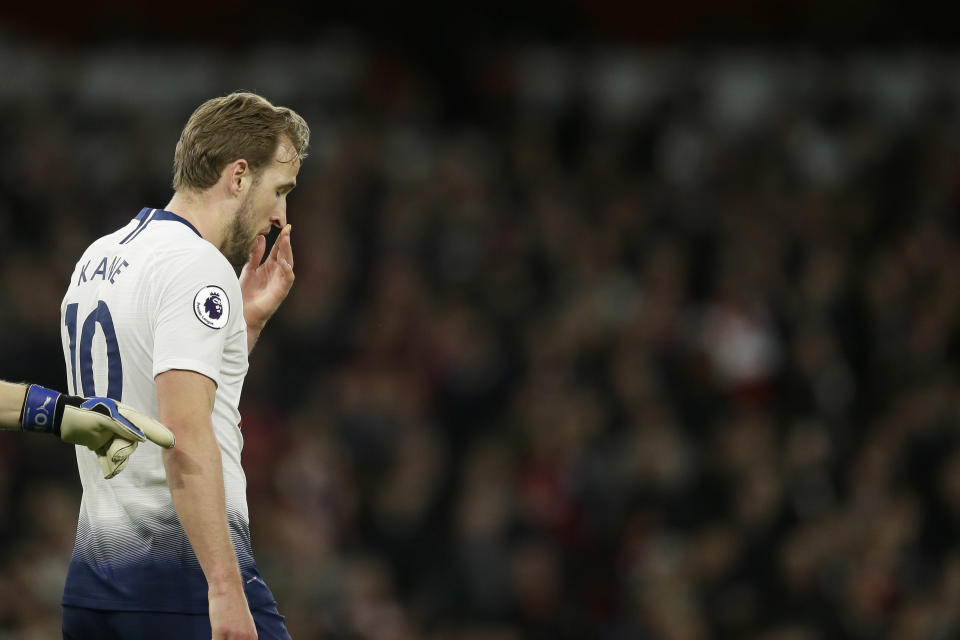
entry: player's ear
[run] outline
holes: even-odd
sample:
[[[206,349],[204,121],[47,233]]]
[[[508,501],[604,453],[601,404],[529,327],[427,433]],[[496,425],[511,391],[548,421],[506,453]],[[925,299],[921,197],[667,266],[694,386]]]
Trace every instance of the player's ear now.
[[[249,183],[251,176],[250,168],[248,162],[243,159],[238,159],[231,163],[225,170],[229,178],[229,188],[231,193],[235,196],[239,195],[246,186],[245,182]]]

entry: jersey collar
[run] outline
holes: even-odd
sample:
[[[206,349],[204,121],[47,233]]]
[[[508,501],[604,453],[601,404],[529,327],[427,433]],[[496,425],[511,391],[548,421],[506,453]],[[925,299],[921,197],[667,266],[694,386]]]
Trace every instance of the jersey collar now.
[[[193,224],[177,214],[161,209],[153,209],[146,207],[139,212],[135,219],[142,222],[149,216],[152,211],[154,213],[150,220],[168,220],[178,222],[184,224],[198,236],[203,237]]]

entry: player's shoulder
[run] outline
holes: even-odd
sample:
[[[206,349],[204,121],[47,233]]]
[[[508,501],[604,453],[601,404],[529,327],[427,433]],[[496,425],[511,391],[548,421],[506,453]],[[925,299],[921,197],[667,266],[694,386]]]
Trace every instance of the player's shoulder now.
[[[150,250],[170,267],[175,268],[190,265],[196,268],[233,270],[225,256],[210,242],[200,237],[180,235],[173,238],[168,237],[151,245]]]
[[[90,243],[84,253],[102,253],[109,250],[118,244],[123,237],[132,227],[135,219],[122,227],[114,231],[101,236]]]
[[[185,242],[177,246],[165,247],[158,255],[158,263],[157,268],[168,270],[191,276],[224,278],[230,281],[237,281],[237,276],[235,270],[224,255],[210,242],[201,239],[197,241]]]
[[[121,246],[135,253],[151,253],[155,262],[155,269],[178,272],[191,271],[199,274],[212,272],[236,277],[232,267],[229,262],[217,248],[202,236],[192,223],[178,215],[168,211],[156,209],[143,209],[134,221],[138,224],[119,241]]]
[[[189,293],[200,295],[197,291],[220,291],[225,298],[236,299],[241,295],[237,274],[225,256],[212,244],[204,240],[199,242],[185,242],[176,246],[169,246],[154,255],[152,278],[168,293],[174,295],[183,295]]]

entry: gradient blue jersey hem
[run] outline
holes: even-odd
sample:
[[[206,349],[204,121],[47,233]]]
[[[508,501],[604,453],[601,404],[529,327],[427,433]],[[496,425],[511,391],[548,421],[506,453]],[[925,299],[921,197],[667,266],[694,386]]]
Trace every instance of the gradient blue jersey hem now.
[[[71,559],[62,601],[64,605],[106,610],[204,614],[208,613],[208,590],[206,580],[200,568],[182,567],[157,563],[152,565],[139,564],[122,567],[104,567],[98,573],[87,563]],[[250,608],[253,609],[276,604],[275,598],[256,568],[247,566],[241,570],[245,594]]]

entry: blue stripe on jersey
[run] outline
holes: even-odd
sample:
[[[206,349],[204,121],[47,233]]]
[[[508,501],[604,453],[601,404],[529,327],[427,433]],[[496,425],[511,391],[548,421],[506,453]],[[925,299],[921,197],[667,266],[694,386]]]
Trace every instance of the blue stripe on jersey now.
[[[179,222],[183,224],[193,231],[197,236],[202,237],[202,236],[195,226],[185,219],[171,212],[165,210],[145,208],[139,212],[135,219],[139,221],[138,226],[119,243],[125,244],[135,239],[146,227],[152,220],[165,220]]]
[[[134,236],[145,226],[148,220],[148,216],[155,210],[148,208],[143,208],[135,218],[139,222],[136,228],[122,240],[121,239],[120,244],[124,244],[130,240]]]

